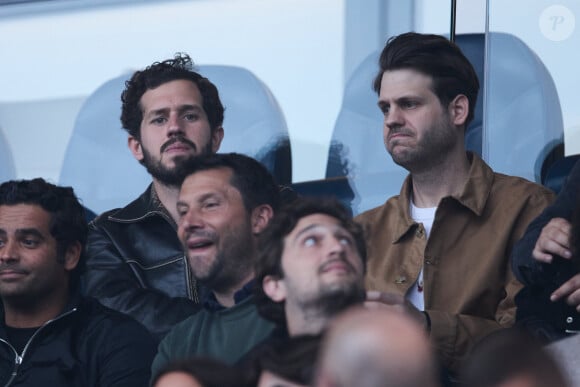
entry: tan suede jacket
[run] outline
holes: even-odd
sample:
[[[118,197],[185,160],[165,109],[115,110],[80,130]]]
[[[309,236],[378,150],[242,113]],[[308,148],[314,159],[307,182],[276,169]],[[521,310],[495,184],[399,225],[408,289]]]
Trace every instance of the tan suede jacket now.
[[[409,210],[412,181],[409,175],[403,185],[399,196],[392,197],[383,205],[365,212],[355,219],[365,227],[368,249],[366,289],[405,294],[417,279],[420,270],[424,265],[424,287],[425,309],[431,320],[431,338],[444,366],[456,372],[462,359],[473,345],[484,336],[498,329],[511,326],[515,318],[514,296],[522,286],[515,278],[510,269],[509,258],[513,246],[522,236],[527,226],[553,199],[553,193],[545,188],[521,178],[495,173],[476,155],[469,154],[471,165],[468,179],[461,194],[456,197],[445,197],[439,203],[429,239],[426,240],[423,225],[413,222]]]

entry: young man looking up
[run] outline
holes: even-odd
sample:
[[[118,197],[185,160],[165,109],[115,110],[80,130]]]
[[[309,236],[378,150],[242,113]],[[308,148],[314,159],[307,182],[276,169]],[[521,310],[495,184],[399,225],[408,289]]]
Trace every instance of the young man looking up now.
[[[338,201],[329,199],[299,198],[281,210],[275,217],[260,239],[260,251],[256,265],[257,291],[257,304],[261,314],[267,318],[286,328],[290,336],[319,334],[333,316],[352,305],[361,303],[365,300],[364,280],[366,253],[364,238],[360,226],[353,221],[349,213]]]

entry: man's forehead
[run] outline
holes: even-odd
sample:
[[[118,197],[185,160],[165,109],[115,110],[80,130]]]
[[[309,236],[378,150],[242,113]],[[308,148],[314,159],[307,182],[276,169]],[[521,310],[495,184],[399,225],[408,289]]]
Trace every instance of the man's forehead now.
[[[198,171],[187,176],[184,180],[180,190],[180,197],[194,195],[201,195],[204,191],[217,189],[222,190],[236,189],[231,183],[233,172],[230,168],[224,167],[220,167],[211,169]]]
[[[189,80],[179,79],[164,83],[154,88],[147,89],[141,97],[140,102],[143,111],[156,110],[173,107],[173,105],[182,105],[201,106],[203,99],[198,87],[195,83]]]
[[[433,80],[431,76],[413,69],[397,69],[395,70],[389,70],[384,72],[382,76],[381,83],[380,95],[394,93],[398,94],[405,93],[410,93],[427,90],[432,91]]]
[[[339,219],[338,219],[333,216],[323,213],[314,213],[305,216],[299,219],[291,234],[297,234],[306,231],[306,230],[320,227],[321,228],[330,228],[334,229],[339,228],[343,228]]]
[[[382,79],[394,79],[392,78],[399,79],[419,79],[425,82],[433,83],[433,78],[431,75],[424,72],[418,69],[410,68],[398,68],[396,69],[387,70],[383,72]]]
[[[4,229],[31,228],[48,228],[51,218],[51,214],[38,205],[32,204],[17,204],[13,205],[0,205],[0,228]]]

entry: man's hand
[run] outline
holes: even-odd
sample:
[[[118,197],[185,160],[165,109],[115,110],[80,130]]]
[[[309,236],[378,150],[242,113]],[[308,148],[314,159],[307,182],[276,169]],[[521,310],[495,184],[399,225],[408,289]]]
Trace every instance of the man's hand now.
[[[419,310],[403,296],[399,294],[376,291],[367,291],[367,297],[364,305],[368,308],[387,308],[401,313],[405,313],[415,320],[427,330],[430,328],[426,315],[421,311]]]
[[[551,298],[550,296],[551,301],[557,301],[565,297],[566,297],[566,302],[570,305],[576,307],[576,310],[580,312],[580,274],[577,274],[574,276],[552,293]]]
[[[571,226],[570,222],[563,218],[553,218],[543,228],[532,253],[533,257],[538,261],[547,263],[551,263],[553,259],[553,255],[557,255],[568,259],[572,256],[570,248],[570,241]]]

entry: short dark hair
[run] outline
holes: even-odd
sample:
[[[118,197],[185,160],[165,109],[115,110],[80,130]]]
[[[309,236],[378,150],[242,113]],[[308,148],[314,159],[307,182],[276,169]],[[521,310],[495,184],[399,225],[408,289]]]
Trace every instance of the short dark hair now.
[[[258,255],[255,266],[256,290],[256,303],[259,313],[265,318],[282,326],[286,326],[286,319],[284,309],[284,302],[275,302],[266,295],[262,286],[263,281],[266,276],[284,277],[281,260],[284,249],[284,239],[296,226],[300,219],[313,214],[325,214],[338,220],[341,226],[351,234],[355,241],[355,246],[364,264],[366,265],[366,244],[362,228],[359,224],[354,221],[349,211],[338,199],[330,197],[326,198],[300,197],[287,204],[278,212],[274,216],[259,238]]]
[[[176,53],[173,59],[168,59],[161,62],[156,62],[141,71],[136,71],[129,80],[125,82],[125,89],[121,94],[122,106],[121,121],[124,129],[133,137],[140,139],[140,128],[143,117],[143,112],[140,100],[146,91],[156,88],[163,84],[176,80],[189,80],[197,86],[203,99],[203,109],[207,116],[212,131],[222,126],[224,117],[224,108],[220,100],[218,91],[215,85],[206,78],[193,70],[193,63],[190,57],[184,53]]]
[[[462,94],[466,96],[469,102],[469,112],[465,124],[466,128],[473,118],[480,85],[474,68],[458,46],[444,37],[439,35],[409,32],[390,38],[380,56],[379,63],[380,70],[374,80],[373,89],[380,94],[381,83],[384,72],[403,69],[411,69],[432,77],[433,91],[437,96],[443,106],[447,106],[457,95]]]
[[[233,153],[219,153],[196,157],[187,162],[183,167],[186,177],[201,171],[212,170],[222,168],[229,168],[232,172],[230,184],[238,190],[241,194],[245,209],[249,212],[263,204],[269,204],[275,212],[280,206],[280,189],[276,184],[273,177],[263,164],[252,158],[243,154]]]
[[[57,256],[62,258],[69,247],[76,242],[80,243],[82,248],[86,245],[88,230],[84,208],[79,201],[71,187],[61,187],[47,182],[41,178],[36,178],[31,180],[14,180],[5,182],[0,185],[0,205],[11,206],[21,204],[37,205],[51,214],[50,232],[57,242]],[[83,261],[78,264],[71,274],[71,285],[78,279]]]

